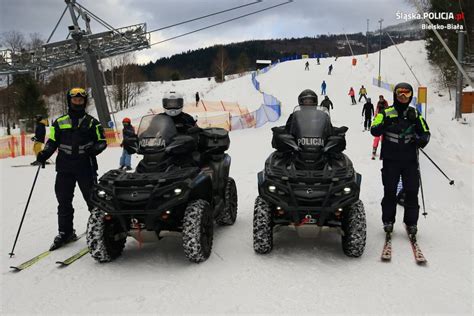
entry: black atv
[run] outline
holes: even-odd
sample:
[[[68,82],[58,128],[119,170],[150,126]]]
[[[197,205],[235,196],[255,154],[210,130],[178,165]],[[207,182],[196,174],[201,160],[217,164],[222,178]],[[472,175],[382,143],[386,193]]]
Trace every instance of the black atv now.
[[[138,137],[124,144],[128,149],[144,155],[133,174],[122,170],[111,170],[102,176],[93,189],[91,200],[94,207],[89,218],[87,230],[87,243],[93,258],[100,262],[108,262],[120,256],[123,250],[127,236],[132,236],[141,242],[159,239],[170,232],[182,232],[184,252],[188,260],[199,263],[206,260],[210,255],[212,247],[214,221],[221,225],[231,225],[236,221],[237,207],[237,195],[235,181],[228,175],[232,158],[224,152],[229,148],[230,142],[228,133],[225,129],[211,128],[206,129],[190,128],[196,132],[191,135],[179,135],[171,117],[159,114],[143,117],[139,127]]]
[[[290,127],[273,127],[272,147],[276,149],[266,160],[264,170],[258,173],[258,183],[259,195],[255,201],[253,225],[253,241],[255,253],[264,254],[269,253],[273,247],[273,228],[279,226],[293,226],[297,229],[307,225],[333,227],[342,232],[342,247],[345,254],[351,257],[358,257],[363,254],[366,238],[366,220],[364,206],[359,198],[361,175],[355,172],[351,160],[342,153],[346,146],[345,137],[346,127],[332,127],[328,113],[323,108],[314,106],[302,106],[295,109]]]

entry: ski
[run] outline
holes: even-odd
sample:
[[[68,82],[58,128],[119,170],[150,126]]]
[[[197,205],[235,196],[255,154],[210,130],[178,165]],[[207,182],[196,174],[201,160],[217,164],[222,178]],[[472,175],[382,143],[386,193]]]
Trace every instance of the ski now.
[[[47,250],[36,256],[24,262],[17,266],[10,266],[10,267],[14,272],[18,272],[23,270],[33,265],[46,257],[52,252],[51,250]],[[76,241],[85,236],[86,232],[83,233],[77,236],[77,238],[73,241],[71,241],[71,243]]]
[[[410,243],[412,248],[415,260],[417,264],[422,265],[426,264],[427,262],[427,261],[418,244],[416,240],[417,239],[412,238],[409,236]]]
[[[90,248],[86,247],[80,250],[70,257],[62,261],[56,261],[56,264],[59,264],[60,267],[64,267],[68,266],[88,253],[89,253],[89,249]]]
[[[391,260],[392,250],[392,246],[391,233],[387,233],[384,245],[382,252],[381,259],[383,261],[389,261]]]
[[[27,268],[36,263],[42,259],[48,256],[51,252],[52,251],[48,250],[44,252],[21,264],[17,266],[10,266],[10,268],[17,272],[21,271]]]

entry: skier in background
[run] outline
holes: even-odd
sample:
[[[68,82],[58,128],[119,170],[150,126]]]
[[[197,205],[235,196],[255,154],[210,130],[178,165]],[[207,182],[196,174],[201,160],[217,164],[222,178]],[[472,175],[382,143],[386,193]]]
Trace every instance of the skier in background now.
[[[123,148],[122,153],[122,155],[120,159],[120,165],[119,169],[130,170],[132,170],[131,163],[131,153],[129,153],[123,143],[127,141],[127,139],[128,139],[132,137],[136,137],[135,130],[133,126],[131,124],[131,119],[127,117],[125,117],[122,121],[123,126],[122,135],[123,139],[121,145],[119,145]]]
[[[195,97],[196,102],[196,106],[197,108],[200,100],[200,97],[199,92],[196,92]]]
[[[42,119],[44,118],[40,115],[36,115],[35,118],[36,122],[35,135],[30,139],[34,142],[33,149],[35,156],[35,158],[38,154],[43,148],[43,146],[45,142],[46,131],[46,127],[48,123],[47,119]],[[37,165],[41,164],[37,161],[35,161],[30,164],[33,165]]]
[[[388,102],[384,99],[383,95],[380,95],[379,98],[375,111],[374,116],[378,116],[376,115],[388,107]],[[379,143],[383,136],[375,136],[374,139],[373,143],[372,160],[375,160],[376,153],[378,146]],[[380,156],[380,161],[382,158],[382,156]]]
[[[350,87],[349,93],[348,94],[351,98],[352,105],[358,104],[357,103],[355,97],[355,92],[353,88],[354,87]]]
[[[360,102],[363,96],[364,98],[367,103],[367,91],[363,84],[359,91],[359,97],[360,95],[358,102]]]
[[[324,99],[321,103],[321,106],[326,107],[328,110],[329,113],[330,108],[333,109],[333,104],[327,95],[326,95]]]
[[[321,95],[326,95],[326,86],[327,86],[325,81],[323,79],[323,81],[321,85]]]
[[[331,75],[333,69],[333,65],[331,64],[328,69],[328,75]]]
[[[370,129],[371,123],[371,119],[373,118],[374,114],[374,108],[370,98],[368,98],[368,100],[364,105],[362,111],[362,116],[365,117],[364,122],[364,131],[366,131]]]
[[[305,64],[305,71],[308,70],[309,72],[309,64],[308,60]]]

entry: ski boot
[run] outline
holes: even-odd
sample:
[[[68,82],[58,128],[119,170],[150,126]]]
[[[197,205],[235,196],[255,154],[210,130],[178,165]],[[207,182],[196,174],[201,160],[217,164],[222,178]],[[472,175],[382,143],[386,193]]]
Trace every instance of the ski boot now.
[[[51,251],[55,250],[72,241],[74,241],[77,239],[77,235],[75,234],[75,230],[73,230],[73,232],[69,234],[68,234],[64,232],[59,232],[59,234],[55,237],[52,245],[51,245],[49,250]]]
[[[407,225],[406,228],[408,235],[411,241],[416,241],[417,227],[417,225]]]
[[[375,160],[376,154],[376,150],[378,149],[374,148],[373,149],[372,154],[372,158],[370,159]]]
[[[388,223],[384,223],[383,226],[384,231],[388,234],[391,234],[393,231],[393,223],[389,222]]]

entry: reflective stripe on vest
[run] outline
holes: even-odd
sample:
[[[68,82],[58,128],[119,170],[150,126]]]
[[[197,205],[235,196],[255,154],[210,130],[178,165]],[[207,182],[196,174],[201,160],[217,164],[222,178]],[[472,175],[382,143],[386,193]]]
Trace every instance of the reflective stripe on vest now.
[[[414,138],[414,134],[400,135],[393,133],[389,132],[385,132],[384,135],[384,140],[385,140],[399,144],[406,144],[411,143]]]

